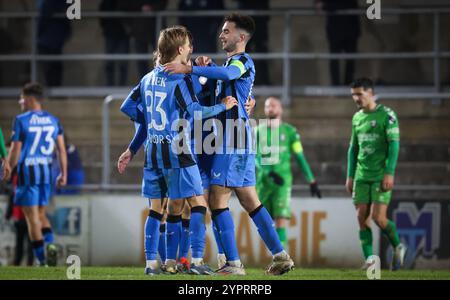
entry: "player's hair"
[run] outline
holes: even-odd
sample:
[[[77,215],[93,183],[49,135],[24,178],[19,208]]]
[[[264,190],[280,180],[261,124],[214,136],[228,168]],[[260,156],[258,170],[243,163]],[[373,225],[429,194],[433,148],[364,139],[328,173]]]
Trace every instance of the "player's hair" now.
[[[155,68],[159,66],[160,65],[159,60],[160,62],[160,56],[157,50],[156,49],[153,53],[152,62],[153,60],[153,65]]]
[[[224,19],[224,23],[227,22],[233,22],[237,28],[241,29],[247,32],[250,36],[250,37],[254,34],[255,30],[255,23],[254,19],[250,16],[237,13],[232,13],[232,14],[225,17]]]
[[[36,82],[31,82],[26,84],[25,84],[22,89],[22,95],[26,96],[30,96],[34,97],[38,100],[42,100],[44,96],[44,90],[42,85]]]
[[[370,90],[374,91],[374,84],[372,80],[368,78],[364,77],[360,78],[359,78],[353,81],[350,86],[352,88],[361,88],[361,87],[365,90],[372,89]]]
[[[189,41],[192,46],[192,36],[190,32],[186,28],[182,26],[174,26],[162,30],[159,36],[157,50],[157,57],[159,64],[165,64],[173,60],[177,55],[178,48],[184,45],[187,37]]]

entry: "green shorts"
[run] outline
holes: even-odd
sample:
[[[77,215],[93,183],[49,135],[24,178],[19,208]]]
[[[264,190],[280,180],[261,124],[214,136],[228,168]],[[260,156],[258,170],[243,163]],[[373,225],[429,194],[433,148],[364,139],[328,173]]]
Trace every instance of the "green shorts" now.
[[[268,211],[272,218],[291,218],[291,185],[285,185],[281,186],[265,181],[257,181],[256,188],[259,198],[261,202]]]
[[[383,204],[389,205],[391,199],[392,191],[382,191],[381,187],[382,183],[381,181],[372,182],[364,181],[355,181],[353,187],[353,192],[352,196],[353,198],[353,202],[355,205],[362,204],[368,204],[372,203]]]

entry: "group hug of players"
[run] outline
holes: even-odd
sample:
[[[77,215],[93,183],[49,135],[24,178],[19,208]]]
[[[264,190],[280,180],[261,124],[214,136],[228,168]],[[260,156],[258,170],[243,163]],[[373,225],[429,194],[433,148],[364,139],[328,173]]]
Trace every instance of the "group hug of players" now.
[[[121,109],[135,124],[136,131],[126,151],[118,159],[118,169],[121,174],[142,145],[145,152],[142,187],[142,196],[149,199],[150,210],[144,229],[146,264],[145,273],[149,275],[185,273],[201,275],[245,275],[245,269],[240,260],[235,237],[234,222],[228,207],[231,192],[235,193],[241,205],[249,214],[266,246],[272,255],[272,261],[265,271],[270,275],[281,275],[293,269],[294,263],[285,249],[287,239],[286,223],[290,216],[290,199],[292,180],[290,157],[294,154],[304,175],[310,184],[311,194],[321,198],[321,192],[304,156],[299,136],[295,128],[281,121],[282,106],[278,98],[268,97],[264,106],[267,122],[257,127],[255,136],[250,120],[250,114],[255,104],[251,91],[256,73],[252,59],[244,50],[256,28],[252,17],[239,14],[232,14],[225,17],[219,40],[228,57],[222,66],[218,66],[210,59],[204,56],[191,60],[194,42],[188,30],[180,25],[161,30],[154,56],[155,68],[143,77],[122,104]],[[393,111],[375,101],[373,84],[368,78],[355,80],[351,87],[352,97],[359,110],[353,117],[351,141],[348,156],[347,190],[352,193],[360,227],[360,238],[367,268],[371,262],[368,258],[373,254],[370,220],[374,220],[388,238],[395,250],[392,268],[397,269],[403,264],[406,248],[401,243],[394,223],[386,218],[386,213],[393,186],[399,146],[399,130],[397,117]],[[48,234],[50,227],[42,217],[42,208],[48,204],[46,189],[50,183],[48,168],[56,142],[60,150],[63,131],[57,118],[41,109],[42,92],[34,92],[39,85],[32,83],[24,87],[21,96],[30,109],[15,118],[11,151],[4,163],[4,177],[8,178],[11,167],[18,166],[19,181],[15,201],[25,212],[35,253],[41,265],[47,265],[48,251],[44,251],[43,231]],[[211,213],[213,230],[218,251],[218,270],[213,270],[203,260],[205,245],[205,215],[208,209]],[[66,173],[65,152],[60,151],[61,174],[58,183],[64,186]],[[202,129],[200,135],[192,133],[196,121],[201,121]],[[190,262],[187,254],[191,250]]]

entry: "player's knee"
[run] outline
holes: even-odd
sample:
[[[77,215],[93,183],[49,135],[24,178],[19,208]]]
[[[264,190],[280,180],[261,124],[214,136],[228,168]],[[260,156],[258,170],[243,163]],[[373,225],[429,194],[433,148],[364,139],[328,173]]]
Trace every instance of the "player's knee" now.
[[[241,199],[238,198],[241,205],[245,210],[249,213],[256,209],[257,208],[261,205],[261,203],[258,198],[248,197]]]
[[[169,202],[168,209],[169,215],[181,215],[183,210],[183,200],[174,200]]]
[[[29,222],[30,227],[35,228],[40,228],[42,223],[41,222],[41,221],[38,216],[33,216],[31,217],[30,217],[28,222]]]
[[[165,210],[165,207],[166,206],[162,205],[161,200],[157,199],[151,199],[150,201],[151,205],[151,209],[159,214],[163,214]]]
[[[367,227],[367,216],[364,214],[358,214],[357,219],[358,219],[359,227],[362,229],[366,227]]]
[[[374,215],[373,218],[374,221],[377,226],[381,228],[384,228],[386,223],[387,223],[387,221],[386,217],[385,217],[381,215]]]
[[[189,206],[191,207],[198,206],[202,206],[206,207],[207,205],[206,201],[202,195],[200,196],[195,196],[188,199]],[[186,208],[186,206],[184,207]],[[184,210],[186,211],[186,209]],[[189,213],[189,210],[188,211]]]

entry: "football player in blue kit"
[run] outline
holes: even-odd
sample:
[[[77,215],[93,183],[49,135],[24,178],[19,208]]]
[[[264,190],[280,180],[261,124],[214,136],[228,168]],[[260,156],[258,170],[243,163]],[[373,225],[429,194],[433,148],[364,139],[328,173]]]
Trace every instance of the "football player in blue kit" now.
[[[245,275],[245,271],[239,257],[235,236],[233,220],[228,208],[228,204],[232,191],[234,190],[242,206],[249,214],[256,226],[261,237],[273,256],[273,260],[266,270],[267,274],[280,275],[289,271],[294,267],[294,263],[281,244],[269,213],[262,205],[257,195],[255,187],[255,141],[250,119],[245,106],[252,90],[255,74],[255,69],[252,59],[245,51],[246,46],[255,30],[255,23],[251,17],[235,13],[226,17],[219,38],[223,49],[227,54],[227,59],[223,66],[191,66],[174,62],[169,63],[164,66],[164,70],[170,74],[191,74],[217,80],[216,99],[221,99],[227,96],[232,96],[238,100],[238,106],[219,115],[216,122],[221,125],[216,128],[217,137],[215,145],[215,154],[212,162],[209,200],[214,226],[228,262],[216,273],[223,275]],[[196,61],[206,63],[210,61],[208,57],[199,57]]]
[[[162,66],[157,66],[152,72],[148,73],[132,91],[122,105],[121,110],[135,121],[143,124],[136,133],[136,137],[146,134],[146,159],[144,171],[144,179],[149,189],[145,196],[150,199],[151,208],[145,235],[149,237],[148,245],[150,249],[146,249],[147,259],[147,274],[153,274],[158,273],[156,258],[159,239],[159,230],[164,208],[161,199],[169,197],[167,224],[167,249],[166,270],[170,273],[176,273],[176,260],[181,228],[181,215],[186,199],[191,209],[191,217],[190,224],[192,257],[191,262],[191,270],[196,271],[201,274],[212,274],[212,270],[203,263],[203,255],[205,244],[205,230],[204,219],[206,211],[206,202],[203,196],[203,189],[200,175],[191,146],[190,127],[195,112],[201,113],[204,118],[216,115],[235,106],[238,102],[232,97],[224,97],[223,102],[210,107],[202,107],[198,102],[193,89],[191,76],[181,75],[170,75],[165,72]],[[160,64],[175,62],[187,64],[192,52],[191,35],[185,28],[180,26],[176,26],[162,30],[158,42],[157,52]]]
[[[58,155],[61,173],[56,180],[57,186],[64,186],[67,181],[67,156],[64,143],[63,130],[58,118],[41,108],[44,95],[42,86],[37,83],[28,83],[22,88],[21,97],[25,112],[15,117],[13,127],[12,144],[8,159],[12,169],[17,166],[18,178],[18,184],[15,195],[15,204],[21,207],[26,219],[34,255],[42,266],[55,266],[57,262],[57,251],[50,223],[46,215],[46,210],[51,194],[51,186],[52,182],[51,168],[53,161],[53,154],[56,149]]]

